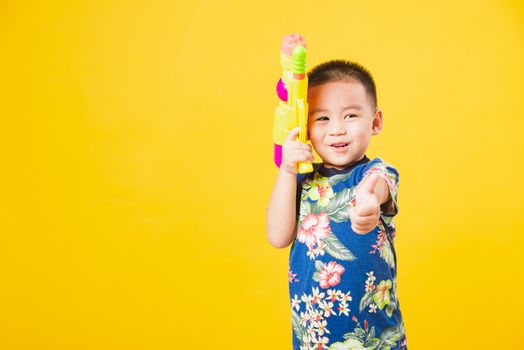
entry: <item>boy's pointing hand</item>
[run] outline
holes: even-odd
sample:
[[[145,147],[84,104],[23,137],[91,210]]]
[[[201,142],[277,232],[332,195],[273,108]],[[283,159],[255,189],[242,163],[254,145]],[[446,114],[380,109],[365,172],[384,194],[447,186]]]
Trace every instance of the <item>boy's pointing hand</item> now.
[[[380,208],[381,204],[379,195],[377,192],[377,187],[380,177],[376,174],[371,174],[364,183],[358,187],[354,201],[350,205],[349,212],[352,230],[356,233],[360,234],[364,234],[368,233],[376,227],[378,223],[380,215]]]

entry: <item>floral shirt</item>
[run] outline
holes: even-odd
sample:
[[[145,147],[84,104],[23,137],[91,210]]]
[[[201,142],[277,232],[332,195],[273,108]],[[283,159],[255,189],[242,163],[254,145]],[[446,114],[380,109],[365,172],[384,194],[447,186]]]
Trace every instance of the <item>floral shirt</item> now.
[[[396,169],[379,158],[371,160],[365,158],[345,169],[326,168],[321,164],[314,164],[314,172],[307,174],[297,174],[297,227],[289,258],[289,288],[291,303],[293,338],[293,350],[318,349],[354,350],[359,349],[407,349],[404,327],[396,291],[396,257],[394,247],[395,227],[392,219],[398,213],[397,196],[399,174]],[[379,223],[373,231],[364,235],[353,233],[349,217],[349,205],[353,205],[356,187],[364,177],[375,172],[387,181],[392,201],[382,205]]]

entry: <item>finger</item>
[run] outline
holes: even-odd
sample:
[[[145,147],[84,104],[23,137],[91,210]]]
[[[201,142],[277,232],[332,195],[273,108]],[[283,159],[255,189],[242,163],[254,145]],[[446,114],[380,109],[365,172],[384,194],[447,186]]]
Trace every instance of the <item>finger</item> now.
[[[286,155],[293,156],[299,156],[304,155],[308,158],[312,158],[314,159],[313,153],[311,151],[300,149],[288,149],[286,153]]]
[[[352,216],[354,217],[350,218],[351,222],[355,224],[355,225],[364,226],[373,226],[377,224],[379,219],[379,215],[371,215],[373,216],[362,217],[356,216]]]
[[[314,161],[312,160],[314,160],[314,156],[312,152],[310,151],[305,151],[305,153],[307,156],[308,160]]]
[[[367,218],[369,216],[365,216],[361,215],[356,207],[351,207],[353,208],[350,208],[349,216],[351,221],[354,222],[360,222],[363,218]]]
[[[380,215],[380,213],[376,213],[372,215],[366,216],[359,216],[354,210],[350,210],[349,217],[350,221],[354,224],[360,226],[376,226],[378,223]]]
[[[378,226],[378,217],[373,220],[358,220],[353,222],[353,220],[351,223],[355,228],[362,231],[363,230],[367,232],[371,231],[372,230],[376,227]]]
[[[295,127],[297,128],[292,129],[288,135],[286,139],[286,141],[294,141],[296,137],[299,133],[300,131],[300,127]]]
[[[359,221],[360,220],[354,220],[356,221],[351,221],[351,225],[358,229],[362,230],[367,228],[371,225],[368,223],[369,224],[365,224]]]
[[[349,213],[349,217],[351,222],[355,222],[358,221],[359,217],[354,208],[352,207],[350,207]]]
[[[296,141],[290,141],[288,140],[284,143],[283,147],[283,151],[285,151],[287,150],[288,152],[293,151],[291,152],[296,151],[301,149],[301,147],[300,142]]]
[[[312,152],[312,148],[310,144],[299,142],[301,141],[286,140],[283,145],[283,149],[298,149],[306,151]]]
[[[378,225],[379,217],[377,216],[373,217],[362,218],[356,222],[356,225],[364,227],[369,229],[373,228]]]
[[[380,203],[376,195],[361,195],[361,194],[356,197],[355,204],[354,208],[357,214],[361,216],[365,216],[369,215],[374,212],[380,210]]]
[[[363,226],[359,225],[352,224],[351,228],[355,233],[360,234],[366,234],[370,232],[372,230],[368,228]]]
[[[373,174],[369,175],[363,186],[362,190],[366,192],[367,193],[373,194],[375,193],[379,178],[378,174]]]
[[[311,156],[312,157],[302,154],[304,155],[301,155],[297,156],[296,161],[299,162],[309,162],[314,160],[315,159]]]
[[[309,144],[303,143],[299,143],[301,149],[311,152],[312,150],[311,146]]]
[[[291,163],[302,162],[306,162],[311,161],[314,159],[312,155],[307,155],[309,154],[305,153],[299,152],[301,153],[296,153],[289,155],[289,158],[288,158]]]
[[[361,217],[365,217],[375,215],[380,212],[380,205],[379,207],[378,202],[376,203],[369,203],[361,205],[356,205],[355,210],[356,214]]]
[[[358,228],[353,225],[352,224],[351,229],[352,231],[358,234],[363,234],[364,232]]]
[[[312,149],[310,145],[308,144],[302,143],[299,141],[286,141],[283,147],[291,148],[294,149],[298,149],[306,151],[312,152]]]

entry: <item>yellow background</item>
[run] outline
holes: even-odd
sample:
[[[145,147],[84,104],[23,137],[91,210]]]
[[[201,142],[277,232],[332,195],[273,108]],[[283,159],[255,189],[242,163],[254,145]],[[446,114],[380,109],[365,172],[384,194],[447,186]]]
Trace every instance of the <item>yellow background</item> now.
[[[265,211],[277,170],[272,163],[272,117],[277,102],[274,86],[281,72],[277,56],[282,35],[300,31],[309,41],[308,67],[333,58],[348,58],[364,64],[374,75],[385,122],[382,134],[373,138],[369,156],[380,156],[397,167],[400,175],[397,251],[399,260],[399,296],[411,349],[518,349],[523,347],[523,212],[524,108],[524,7],[520,1],[264,1],[5,1],[0,4],[0,86],[2,203],[0,210],[0,349],[291,349],[291,326],[287,287],[288,248],[277,251],[266,242]]]

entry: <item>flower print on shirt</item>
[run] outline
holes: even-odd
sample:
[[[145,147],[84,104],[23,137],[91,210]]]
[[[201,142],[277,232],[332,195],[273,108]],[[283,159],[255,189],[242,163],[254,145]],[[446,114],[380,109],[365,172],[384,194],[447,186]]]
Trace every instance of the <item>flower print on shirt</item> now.
[[[298,224],[297,238],[298,242],[306,244],[308,248],[307,255],[312,260],[321,255],[328,254],[335,258],[346,261],[352,261],[356,259],[352,252],[340,242],[336,236],[332,234],[330,222],[333,217],[337,217],[341,215],[336,213],[343,211],[348,217],[347,201],[345,207],[343,202],[348,195],[345,191],[341,196],[336,196],[325,209],[331,211],[331,214],[315,203],[308,202],[307,199],[301,202]],[[308,191],[304,188],[303,192]]]
[[[334,317],[348,317],[351,311],[347,302],[352,300],[349,290],[346,294],[340,290],[330,289],[326,291],[322,291],[317,287],[313,287],[310,294],[303,293],[300,297],[295,294],[292,300],[291,310],[293,331],[299,340],[301,349],[329,349],[329,344],[331,333],[329,329],[327,319]]]
[[[394,311],[397,307],[397,302],[395,292],[395,288],[392,288],[395,282],[389,279],[380,281],[378,285],[374,283],[376,279],[372,270],[367,273],[368,277],[366,281],[365,289],[365,293],[361,299],[359,306],[359,311],[361,312],[369,306],[368,313],[377,313],[377,307],[380,311],[384,309],[388,317],[392,317]]]
[[[322,207],[326,207],[333,196],[333,190],[327,178],[325,177],[315,177],[313,181],[311,181],[310,186],[311,186],[307,192],[308,197],[314,201],[318,201],[318,204]]]
[[[289,283],[299,282],[299,280],[296,276],[298,275],[295,273],[294,274],[290,267],[288,267],[288,279]]]
[[[318,260],[314,262],[316,271],[313,275],[313,280],[319,283],[320,287],[325,289],[326,288],[335,286],[341,282],[341,276],[345,270],[343,266],[339,264],[334,261],[329,262],[326,266],[322,261]]]
[[[381,220],[379,222],[378,226],[379,230],[379,233],[377,237],[377,240],[375,244],[371,246],[374,249],[370,251],[370,254],[374,254],[378,251],[380,256],[391,268],[395,268],[395,259],[390,239],[385,227]]]
[[[301,207],[307,204],[309,206],[308,210],[315,213],[326,212],[331,221],[339,223],[349,220],[348,204],[354,192],[354,188],[346,188],[339,192],[334,192],[333,188],[338,182],[347,180],[350,174],[343,174],[330,177],[324,177],[316,173],[313,180],[307,178],[302,185],[301,203]]]
[[[297,234],[297,238],[300,243],[305,243],[310,250],[319,244],[319,240],[320,241],[331,233],[331,229],[329,225],[329,219],[326,214],[327,213],[323,212],[318,215],[314,213],[310,213],[304,218]]]
[[[352,320],[357,323],[353,332],[346,333],[343,337],[346,341],[342,342],[337,342],[332,344],[329,349],[334,350],[388,350],[392,347],[396,347],[400,339],[405,338],[404,324],[402,322],[395,327],[390,327],[383,330],[379,336],[376,334],[374,326],[370,327],[368,322],[364,319],[362,327],[357,317],[353,315]],[[401,346],[405,345],[405,343],[399,345]]]

